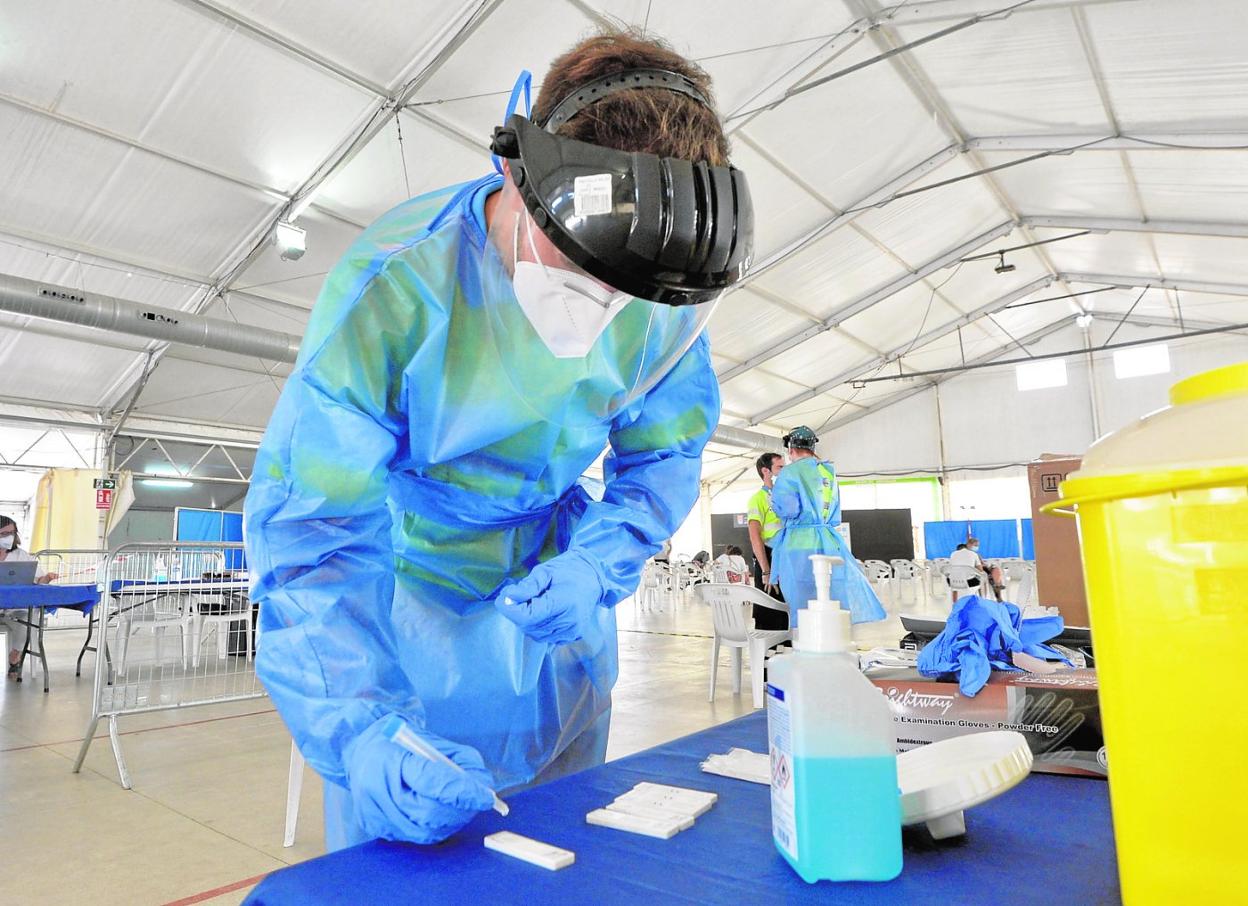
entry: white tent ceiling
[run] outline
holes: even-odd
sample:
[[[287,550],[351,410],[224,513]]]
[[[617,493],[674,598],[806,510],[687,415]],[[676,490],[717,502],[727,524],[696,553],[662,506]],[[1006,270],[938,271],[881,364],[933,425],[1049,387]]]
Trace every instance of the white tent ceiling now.
[[[366,223],[409,195],[480,175],[489,165],[485,145],[519,67],[541,74],[552,56],[606,21],[645,25],[709,69],[757,208],[759,267],[746,285],[726,297],[710,328],[728,425],[812,423],[886,403],[909,390],[851,383],[883,369],[928,370],[989,356],[1084,309],[1106,319],[1127,313],[1165,335],[1185,324],[1248,323],[1248,6],[1237,0],[1036,0],[762,109],[787,91],[1009,3],[1004,0],[911,0],[886,8],[876,0],[677,2],[673,0],[379,0],[362,6],[337,0],[128,0],[124,3],[45,0],[0,7],[0,271],[300,334],[325,273]],[[0,314],[0,366],[9,377],[7,394],[46,407],[106,414],[124,407],[153,348],[159,362],[139,397],[134,416],[255,429],[265,423],[288,366]],[[262,241],[292,201],[306,198],[307,255],[287,263]],[[960,262],[959,258],[1089,230],[1085,235],[1009,253],[1012,273],[995,274],[996,259]],[[1110,285],[1122,289],[1024,305]]]

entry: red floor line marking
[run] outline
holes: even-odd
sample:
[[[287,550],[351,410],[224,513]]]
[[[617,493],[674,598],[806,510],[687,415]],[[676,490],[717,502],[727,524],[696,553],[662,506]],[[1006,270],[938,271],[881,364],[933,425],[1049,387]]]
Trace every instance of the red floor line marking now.
[[[253,886],[265,878],[268,873],[264,873],[256,876],[212,889],[163,904],[163,906],[189,906],[229,893],[239,890],[245,887]]]
[[[224,720],[273,713],[277,712],[275,708],[233,715],[227,715],[214,718],[209,718],[162,726],[122,731],[118,734],[123,736],[191,726]],[[45,743],[38,743],[27,745],[0,749],[0,753],[18,751],[35,748],[55,746],[81,742],[81,738]],[[93,740],[105,738],[109,735],[106,732],[94,735]]]

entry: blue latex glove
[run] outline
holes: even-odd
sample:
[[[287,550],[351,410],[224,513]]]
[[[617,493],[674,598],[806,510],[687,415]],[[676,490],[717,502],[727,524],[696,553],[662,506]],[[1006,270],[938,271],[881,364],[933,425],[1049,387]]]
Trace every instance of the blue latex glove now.
[[[575,550],[569,550],[537,566],[521,581],[504,586],[499,592],[495,602],[496,608],[534,640],[554,644],[563,644],[583,640],[596,652],[603,644],[602,634],[595,616],[603,595],[603,586],[597,569],[584,555]]]
[[[464,774],[406,750],[381,734],[384,718],[370,725],[346,750],[345,759],[348,781],[357,822],[367,834],[385,839],[431,844],[442,841],[469,822],[475,814],[493,808],[493,780],[476,750],[423,731],[417,731],[421,737],[465,770]]]
[[[960,693],[971,698],[987,684],[992,670],[1018,671],[1012,662],[1013,653],[1020,651],[1037,658],[1071,663],[1054,649],[1041,643],[1061,633],[1064,625],[1060,615],[1023,621],[1020,609],[1016,605],[986,600],[974,594],[957,600],[943,631],[920,651],[917,664],[919,672],[929,677],[955,672],[958,676]]]

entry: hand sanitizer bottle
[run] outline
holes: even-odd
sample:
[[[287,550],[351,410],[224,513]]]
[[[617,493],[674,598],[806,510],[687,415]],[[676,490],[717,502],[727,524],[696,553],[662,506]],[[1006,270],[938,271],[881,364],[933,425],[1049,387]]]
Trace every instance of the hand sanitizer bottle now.
[[[773,657],[769,664],[767,696],[773,838],[779,851],[804,881],[885,881],[897,877],[902,867],[900,794],[897,779],[895,730],[888,703],[859,669],[851,646],[850,614],[829,598],[831,568],[840,558],[812,554],[818,597],[800,612],[794,652]]]

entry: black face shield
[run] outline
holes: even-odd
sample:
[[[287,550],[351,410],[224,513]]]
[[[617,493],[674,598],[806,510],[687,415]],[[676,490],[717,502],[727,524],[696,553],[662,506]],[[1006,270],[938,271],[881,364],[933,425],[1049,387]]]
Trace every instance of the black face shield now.
[[[565,256],[592,276],[618,290],[643,299],[673,305],[709,302],[745,275],[753,259],[753,210],[745,175],[739,170],[644,153],[619,151],[558,136],[552,132],[590,103],[617,91],[648,87],[685,93],[705,104],[703,97],[682,76],[657,70],[638,70],[605,77],[578,89],[557,105],[542,128],[517,113],[504,126],[496,128],[492,145],[494,153],[511,161],[511,176],[535,222]]]

